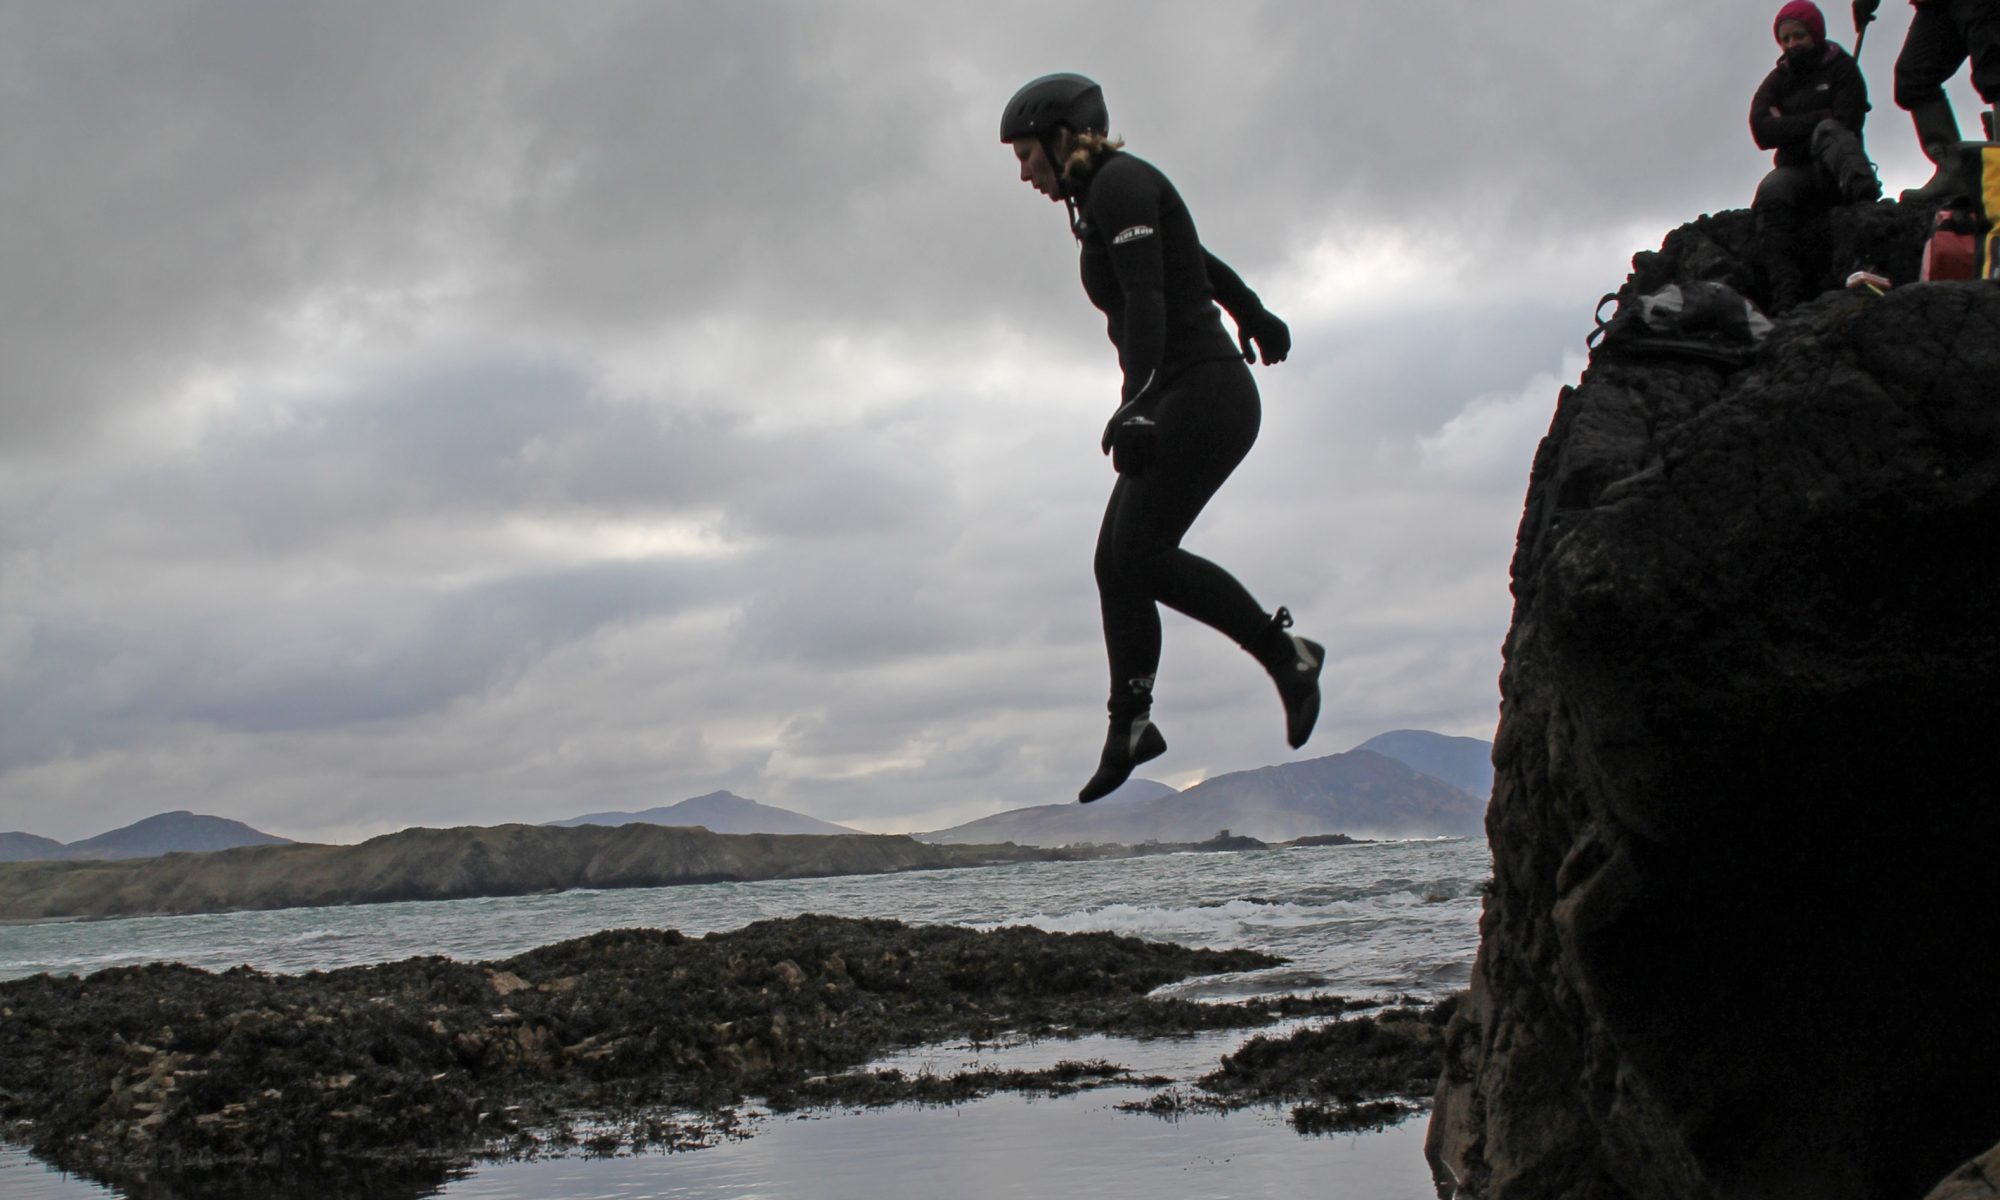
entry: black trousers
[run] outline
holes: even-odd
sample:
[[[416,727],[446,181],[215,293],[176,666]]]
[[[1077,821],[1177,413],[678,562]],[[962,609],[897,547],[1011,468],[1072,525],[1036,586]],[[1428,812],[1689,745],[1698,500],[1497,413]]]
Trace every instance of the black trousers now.
[[[1813,161],[1806,164],[1775,167],[1761,179],[1752,203],[1759,257],[1766,278],[1765,311],[1774,315],[1810,298],[1813,293],[1803,259],[1803,233],[1806,222],[1844,202],[1838,181],[1843,157],[1865,163],[1867,157],[1858,137],[1829,119],[1815,129],[1812,144]]]
[[[1142,475],[1121,475],[1113,489],[1099,533],[1094,564],[1110,670],[1112,713],[1143,707],[1161,655],[1160,603],[1208,625],[1246,646],[1268,625],[1269,617],[1243,585],[1221,567],[1179,547],[1198,514],[1253,446],[1262,419],[1258,392],[1247,365],[1240,360],[1218,360],[1190,366],[1168,383],[1153,413],[1159,436],[1157,454]],[[1134,690],[1133,680],[1146,680],[1148,689]]]
[[[1774,168],[1763,177],[1755,193],[1752,208],[1758,218],[1760,230],[1769,221],[1775,219],[1794,230],[1806,216],[1834,207],[1841,202],[1841,196],[1829,173],[1817,165]]]
[[[2000,0],[1932,0],[1917,7],[1894,69],[1895,102],[1907,111],[1942,95],[1944,85],[1970,57],[1974,87],[1988,104],[2000,103]]]

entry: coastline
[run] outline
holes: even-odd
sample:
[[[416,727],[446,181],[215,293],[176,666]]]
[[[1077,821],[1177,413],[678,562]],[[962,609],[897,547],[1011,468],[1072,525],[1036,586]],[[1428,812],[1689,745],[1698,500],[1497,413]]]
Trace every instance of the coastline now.
[[[664,931],[616,930],[483,965],[430,958],[297,976],[159,966],[115,969],[82,979],[41,976],[0,985],[7,1032],[0,1035],[0,1114],[41,1159],[105,1182],[236,1179],[282,1190],[291,1171],[347,1176],[363,1191],[477,1161],[533,1156],[572,1140],[587,1154],[695,1145],[712,1130],[731,1130],[752,1097],[812,1108],[917,1100],[956,1103],[1015,1087],[1033,1091],[1135,1083],[1115,1065],[1063,1072],[986,1073],[959,1080],[903,1076],[926,1094],[881,1090],[882,1073],[855,1070],[895,1049],[947,1040],[1102,1033],[1155,1036],[1247,1027],[1368,1007],[1331,996],[1215,1005],[1148,997],[1158,984],[1199,974],[1259,968],[1279,960],[1251,951],[1195,951],[1109,935],[972,930],[804,916],[693,940]],[[583,1113],[592,1141],[572,1136]]]
[[[1290,847],[1237,836],[1197,843],[1091,844],[1048,848],[1019,845],[936,845],[904,835],[813,835],[715,834],[703,828],[633,825],[557,827],[516,825],[406,830],[348,847],[294,843],[139,859],[0,863],[0,924],[170,916],[420,901],[546,895],[581,889],[603,890],[945,870],[1039,862],[1069,862]],[[1362,844],[1358,839],[1317,837],[1298,845]]]

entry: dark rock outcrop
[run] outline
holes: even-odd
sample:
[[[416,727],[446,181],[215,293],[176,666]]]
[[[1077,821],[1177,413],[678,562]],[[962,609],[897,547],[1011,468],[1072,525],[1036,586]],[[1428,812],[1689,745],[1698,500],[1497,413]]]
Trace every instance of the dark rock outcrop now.
[[[1578,388],[1565,390],[1534,464],[1517,549],[1489,832],[1496,860],[1472,987],[1451,1028],[1429,1143],[1435,1164],[1478,1200],[1915,1199],[2000,1137],[2000,1019],[2000,891],[1996,891],[2000,693],[2000,286],[1940,284],[1821,296],[1783,319],[1752,365],[1740,370],[1599,349]],[[1747,213],[1729,213],[1676,230],[1659,253],[1638,256],[1627,295],[1679,279],[1749,282]],[[1848,255],[1908,281],[1927,214],[1884,204],[1841,217]]]

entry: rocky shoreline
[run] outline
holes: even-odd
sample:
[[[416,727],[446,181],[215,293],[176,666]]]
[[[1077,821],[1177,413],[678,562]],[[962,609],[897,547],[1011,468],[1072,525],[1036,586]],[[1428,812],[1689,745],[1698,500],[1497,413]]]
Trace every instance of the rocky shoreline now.
[[[1197,950],[1105,934],[1054,934],[1018,927],[987,931],[805,915],[696,939],[663,930],[613,930],[485,964],[433,958],[293,976],[156,965],[0,982],[0,1129],[48,1163],[138,1195],[417,1195],[474,1161],[537,1155],[688,1149],[737,1132],[746,1104],[785,1110],[833,1105],[956,1102],[1003,1089],[1061,1092],[1111,1083],[1161,1085],[1106,1062],[1064,1062],[1044,1071],[980,1071],[942,1078],[863,1069],[890,1051],[938,1041],[1113,1034],[1148,1037],[1261,1026],[1289,1018],[1335,1016],[1377,1006],[1325,995],[1210,1004],[1148,996],[1163,984],[1198,975],[1263,969],[1280,961],[1259,952]],[[1366,1104],[1435,1087],[1439,1016],[1398,1009],[1303,1030],[1274,1044],[1257,1038],[1201,1084],[1203,1105],[1231,1107],[1296,1099],[1378,1123],[1396,1114]]]

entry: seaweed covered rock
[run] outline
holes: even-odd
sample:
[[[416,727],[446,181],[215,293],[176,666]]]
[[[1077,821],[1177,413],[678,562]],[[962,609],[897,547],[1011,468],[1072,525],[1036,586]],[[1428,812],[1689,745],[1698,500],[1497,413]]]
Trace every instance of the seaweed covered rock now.
[[[429,1195],[451,1161],[536,1151],[575,1114],[631,1132],[595,1135],[598,1150],[677,1142],[674,1113],[722,1111],[751,1095],[788,1094],[814,1076],[850,1070],[889,1050],[934,1039],[1112,1029],[1137,1035],[1186,1029],[1193,1004],[1148,998],[1154,988],[1191,975],[1261,969],[1280,961],[1257,952],[1190,949],[1104,934],[1055,934],[1019,927],[986,931],[804,915],[693,939],[670,930],[612,930],[483,965],[434,957],[295,976],[156,965],[0,982],[0,1130],[55,1165],[132,1190],[163,1184],[185,1195]],[[1204,1007],[1209,1027],[1268,1023],[1278,1005]]]
[[[2000,1138],[2000,1022],[1994,1021],[2000,916],[1993,880],[2000,825],[2000,407],[2000,287],[1934,284],[1822,296],[1785,317],[1747,368],[1597,352],[1577,389],[1565,389],[1534,464],[1518,539],[1489,832],[1496,863],[1471,990],[1450,1027],[1430,1138],[1433,1164],[1463,1200],[1646,1200],[1809,1196],[1817,1200],[1918,1197]],[[1687,280],[1746,278],[1747,214],[1724,214],[1675,231],[1659,254],[1639,256],[1626,292]],[[1902,246],[1923,215],[1881,205],[1881,245]]]

